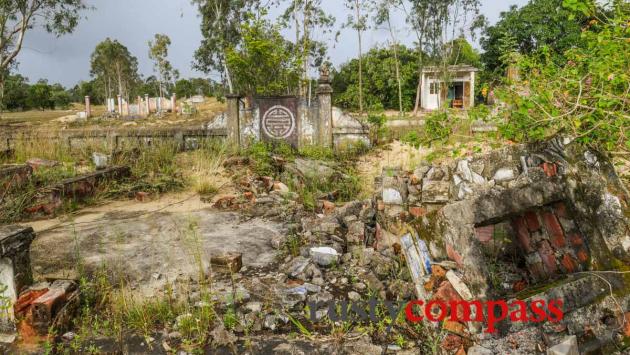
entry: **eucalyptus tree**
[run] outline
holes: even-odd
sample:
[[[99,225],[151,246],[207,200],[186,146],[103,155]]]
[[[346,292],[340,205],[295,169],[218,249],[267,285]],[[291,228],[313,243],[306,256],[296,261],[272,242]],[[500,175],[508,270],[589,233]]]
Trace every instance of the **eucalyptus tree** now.
[[[358,71],[359,77],[359,106],[360,112],[363,112],[364,107],[363,92],[363,62],[362,35],[368,28],[367,21],[368,21],[366,0],[345,0],[345,5],[350,11],[347,21],[343,27],[349,27],[357,31],[359,59],[359,67]]]
[[[129,99],[129,93],[139,80],[138,67],[138,59],[132,55],[126,47],[116,40],[108,38],[97,45],[91,56],[91,74],[103,87],[106,99],[112,97],[115,86],[118,89],[117,94]]]
[[[179,75],[178,71],[174,69],[168,58],[168,53],[171,42],[170,38],[166,35],[162,34],[156,34],[153,41],[149,41],[149,58],[154,61],[154,71],[158,74],[159,90],[160,97],[164,97],[164,84],[166,83],[172,86],[174,81]]]
[[[0,0],[0,100],[2,96],[5,76],[11,66],[15,64],[15,60],[23,48],[27,33],[38,25],[43,27],[49,32],[59,36],[72,32],[78,24],[81,12],[88,7],[83,0]]]
[[[301,63],[301,77],[300,94],[304,95],[306,91],[305,85],[310,85],[309,70],[312,67],[320,67],[326,59],[327,50],[327,46],[325,42],[315,39],[317,35],[324,35],[332,33],[336,21],[335,17],[325,12],[322,7],[322,0],[288,0],[288,5],[285,11],[280,17],[281,24],[286,28],[294,27],[295,33],[295,48]],[[278,5],[287,2],[287,0],[278,0]]]
[[[234,93],[233,75],[227,61],[227,51],[235,44],[240,43],[241,39],[241,22],[245,19],[245,15],[249,14],[258,4],[259,0],[192,0],[193,4],[197,5],[202,19],[201,28],[203,39],[201,45],[195,53],[195,60],[194,67],[202,72],[209,73],[215,71],[219,72],[222,76],[227,84],[230,93]]]
[[[399,42],[394,28],[391,21],[392,11],[401,5],[401,0],[374,0],[373,4],[375,13],[374,18],[375,23],[377,26],[386,25],[390,35],[391,45],[393,51],[394,57],[396,78],[398,90],[398,94],[399,114],[402,116],[404,112],[403,104],[402,83],[400,68],[399,51]]]

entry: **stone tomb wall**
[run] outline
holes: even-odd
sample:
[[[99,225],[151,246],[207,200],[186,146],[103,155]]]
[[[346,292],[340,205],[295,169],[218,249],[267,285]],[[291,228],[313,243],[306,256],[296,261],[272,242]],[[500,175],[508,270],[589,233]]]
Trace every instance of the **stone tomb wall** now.
[[[405,241],[413,240],[418,253],[407,253],[420,260],[417,264],[441,265],[449,270],[448,280],[430,270],[419,270],[412,276],[419,298],[448,300],[467,299],[520,299],[526,301],[559,299],[563,302],[565,319],[558,324],[529,325],[505,321],[501,326],[499,334],[480,341],[483,347],[502,353],[513,353],[512,340],[518,339],[521,353],[536,353],[537,342],[552,346],[566,335],[576,335],[580,351],[603,349],[620,340],[624,317],[630,320],[630,283],[622,272],[630,265],[630,201],[627,191],[617,176],[611,163],[602,154],[574,143],[569,139],[558,138],[544,144],[534,145],[513,145],[486,154],[432,164],[423,164],[411,172],[393,168],[385,169],[379,179],[378,208],[377,244],[398,237]],[[466,326],[470,334],[478,334],[482,327],[472,322]]]

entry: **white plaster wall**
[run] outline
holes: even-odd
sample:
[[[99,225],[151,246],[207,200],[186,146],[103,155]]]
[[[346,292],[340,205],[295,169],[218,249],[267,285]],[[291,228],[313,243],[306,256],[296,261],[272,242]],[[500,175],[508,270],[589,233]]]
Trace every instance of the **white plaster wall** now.
[[[0,294],[0,322],[3,323],[11,322],[15,319],[13,310],[13,306],[17,300],[17,293],[15,288],[13,264],[11,258],[2,258],[0,261],[0,286],[3,290]]]

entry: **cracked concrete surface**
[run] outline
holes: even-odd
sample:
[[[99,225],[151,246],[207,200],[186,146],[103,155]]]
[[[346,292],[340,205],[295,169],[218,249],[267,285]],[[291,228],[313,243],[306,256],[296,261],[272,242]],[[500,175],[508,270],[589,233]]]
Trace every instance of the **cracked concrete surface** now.
[[[205,268],[210,257],[229,251],[243,252],[243,265],[250,267],[261,267],[273,262],[275,252],[270,243],[271,238],[284,232],[282,225],[275,222],[258,219],[246,219],[238,213],[217,211],[210,208],[194,195],[174,195],[144,204],[133,201],[116,202],[84,211],[70,221],[53,220],[33,223],[38,236],[30,249],[35,279],[77,277],[77,267],[80,261],[88,274],[103,266],[113,270],[129,281],[131,287],[145,296],[150,296],[163,289],[166,282],[189,280],[198,276],[200,263]]]

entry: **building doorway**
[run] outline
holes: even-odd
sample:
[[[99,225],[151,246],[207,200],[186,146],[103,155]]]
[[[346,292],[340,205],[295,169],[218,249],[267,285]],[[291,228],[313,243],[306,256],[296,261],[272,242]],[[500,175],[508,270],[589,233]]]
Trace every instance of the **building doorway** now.
[[[448,95],[447,98],[451,108],[464,108],[464,82],[454,82],[449,85]]]

